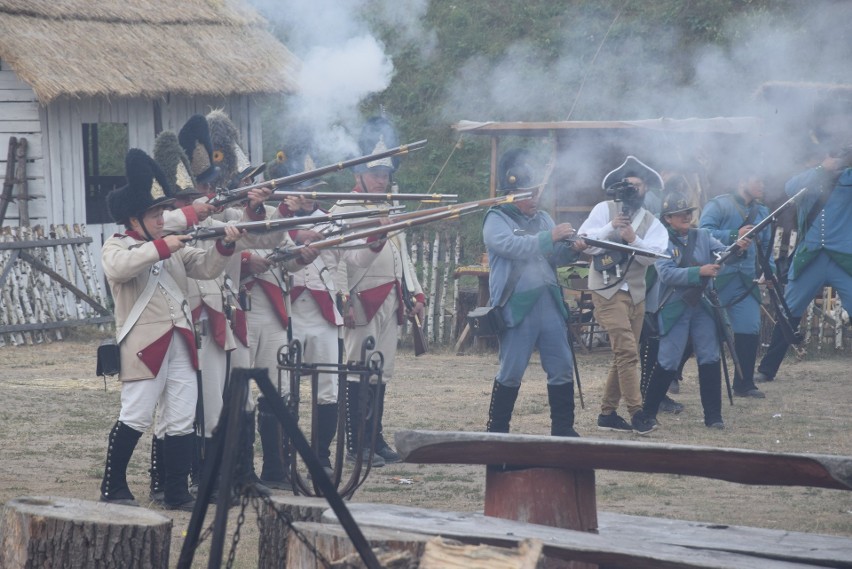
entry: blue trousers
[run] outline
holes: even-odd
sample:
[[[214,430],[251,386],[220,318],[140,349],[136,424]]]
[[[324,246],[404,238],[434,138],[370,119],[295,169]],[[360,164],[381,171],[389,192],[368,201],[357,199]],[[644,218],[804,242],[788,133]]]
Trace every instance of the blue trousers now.
[[[700,303],[694,307],[687,306],[683,313],[666,335],[660,338],[658,356],[658,362],[662,369],[670,371],[678,370],[688,339],[692,337],[692,345],[699,365],[717,363],[720,359],[720,353],[716,321]],[[660,317],[660,329],[662,329],[662,322]]]
[[[556,302],[548,292],[544,291],[531,310],[519,324],[504,331],[499,340],[499,356],[500,368],[496,378],[497,382],[508,387],[519,387],[533,351],[537,347],[540,353],[542,367],[547,374],[547,384],[552,385],[562,385],[573,381],[573,361],[567,337],[567,325]]]
[[[727,306],[730,302],[745,294],[750,285],[744,284],[740,276],[736,274],[722,289],[718,289],[720,305],[725,306],[734,333],[755,335],[760,333],[760,304],[751,292],[741,300],[733,305]]]
[[[789,279],[785,294],[785,299],[789,307],[794,320],[794,326],[799,322],[806,307],[824,285],[829,285],[835,288],[839,295],[843,307],[852,307],[852,276],[845,271],[823,251],[804,270],[797,278],[793,279],[792,265],[788,274]],[[781,332],[780,328],[776,325],[768,348],[758,367],[758,371],[770,378],[774,378],[786,354],[789,344]]]

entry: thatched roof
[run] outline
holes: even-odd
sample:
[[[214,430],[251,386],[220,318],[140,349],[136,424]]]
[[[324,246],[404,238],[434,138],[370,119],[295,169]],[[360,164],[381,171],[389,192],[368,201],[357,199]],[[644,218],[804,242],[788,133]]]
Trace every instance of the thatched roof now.
[[[248,5],[232,0],[24,0],[0,0],[0,55],[23,81],[30,85],[43,105],[58,97],[80,98],[89,96],[154,98],[168,94],[223,96],[233,94],[292,92],[296,90],[297,58],[267,31],[265,21]]]

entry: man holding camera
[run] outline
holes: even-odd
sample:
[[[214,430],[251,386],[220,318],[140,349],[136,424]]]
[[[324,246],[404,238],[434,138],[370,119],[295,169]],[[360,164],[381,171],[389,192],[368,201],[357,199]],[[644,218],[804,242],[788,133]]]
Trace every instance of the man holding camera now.
[[[606,380],[598,423],[598,429],[645,435],[655,429],[655,422],[642,411],[640,381],[638,343],[643,323],[646,288],[645,277],[647,266],[654,262],[653,257],[629,256],[617,252],[591,247],[585,251],[593,257],[588,279],[595,311],[595,317],[608,333],[613,354],[613,361]],[[597,239],[619,241],[635,247],[662,253],[668,248],[668,236],[666,230],[657,218],[643,207],[644,197],[650,185],[662,189],[663,183],[658,173],[634,157],[629,155],[625,162],[605,176],[601,186],[612,199],[597,204],[579,230],[579,235]],[[616,411],[623,397],[631,418],[630,423],[618,415]]]
[[[852,147],[847,146],[841,151],[827,157],[818,165],[791,178],[784,188],[790,197],[803,188],[809,188],[798,204],[798,228],[800,239],[788,272],[788,284],[784,294],[792,316],[791,326],[798,326],[805,308],[824,285],[835,287],[845,308],[852,306],[852,232],[848,231],[852,223]],[[770,345],[760,363],[754,378],[756,382],[773,381],[790,344],[777,324],[774,329]]]

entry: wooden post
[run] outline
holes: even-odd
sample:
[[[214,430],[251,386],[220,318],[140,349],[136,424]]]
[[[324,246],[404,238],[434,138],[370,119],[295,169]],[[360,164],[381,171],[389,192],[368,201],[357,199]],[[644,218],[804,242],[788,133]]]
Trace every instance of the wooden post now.
[[[288,538],[290,537],[290,528],[284,519],[296,522],[319,522],[324,511],[329,508],[328,502],[323,498],[317,498],[279,494],[272,494],[269,503],[263,504],[258,520],[259,528],[258,553],[258,569],[284,569],[287,565]]]
[[[488,516],[581,531],[597,531],[597,515],[594,471],[589,469],[530,468],[518,470],[504,470],[488,466],[486,477],[484,514]]]
[[[19,226],[28,226],[30,223],[28,210],[29,200],[28,186],[26,168],[27,143],[27,139],[22,137],[18,142],[16,150],[16,160],[17,164],[16,171],[16,181],[19,187],[17,194],[18,201],[19,221]]]
[[[336,569],[354,569],[363,566],[351,541],[344,530],[338,525],[303,522],[295,522],[294,527],[304,538],[308,544],[299,539],[290,539],[287,545],[287,569],[314,569],[325,566],[313,551],[316,551]],[[362,530],[383,567],[402,569],[415,569],[426,545],[431,536],[380,528],[366,527]]]
[[[8,150],[5,174],[3,183],[2,194],[0,194],[0,226],[2,226],[5,219],[7,208],[12,199],[12,192],[15,181],[15,158],[18,141],[16,137],[12,136],[9,140],[9,146]]]
[[[142,508],[56,497],[21,497],[5,503],[0,529],[0,567],[7,569],[43,567],[61,567],[70,569],[96,567],[105,569],[129,567],[168,568],[172,520],[155,512]]]

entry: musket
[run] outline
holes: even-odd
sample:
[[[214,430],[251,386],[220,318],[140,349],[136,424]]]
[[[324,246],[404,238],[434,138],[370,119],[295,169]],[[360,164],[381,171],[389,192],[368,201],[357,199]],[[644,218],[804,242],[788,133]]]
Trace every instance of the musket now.
[[[462,208],[466,208],[473,204],[483,208],[505,204],[520,200],[526,199],[532,196],[532,192],[517,192],[512,194],[457,204],[452,204],[421,210],[403,213],[392,214],[388,216],[393,223],[403,221],[446,211],[450,211]],[[352,222],[329,227],[327,230],[323,231],[323,235],[330,236],[349,231],[357,230],[380,225],[380,220],[376,219],[368,219],[364,220]],[[392,194],[395,196],[399,194]]]
[[[263,233],[273,231],[282,231],[297,228],[307,228],[319,223],[334,222],[347,219],[371,217],[381,217],[389,215],[391,209],[371,209],[336,213],[318,216],[311,216],[280,218],[236,223],[229,225],[250,233]],[[210,227],[194,226],[176,234],[191,235],[194,240],[203,240],[217,238],[223,236],[228,225],[219,225]]]
[[[299,245],[285,249],[276,249],[266,257],[272,263],[283,262],[297,258],[301,255],[301,251],[308,247],[316,249],[323,249],[338,246],[356,240],[387,234],[391,232],[405,230],[419,225],[458,217],[461,215],[474,212],[480,207],[473,203],[472,204],[452,210],[440,212],[407,220],[358,231],[328,238],[304,245]]]
[[[722,265],[727,262],[740,251],[737,241],[747,238],[752,238],[759,234],[763,229],[775,221],[784,209],[795,203],[797,199],[805,193],[808,188],[803,188],[783,203],[766,217],[756,224],[747,232],[740,237],[723,251],[717,255],[716,264]]]
[[[424,139],[384,151],[336,163],[311,170],[237,188],[230,190],[223,190],[208,200],[209,204],[219,207],[232,204],[247,199],[249,191],[256,189],[262,189],[266,188],[271,190],[283,186],[296,184],[347,168],[385,158],[395,156],[402,155],[421,148],[428,142]]]
[[[386,201],[420,201],[426,203],[454,202],[458,200],[458,194],[402,193],[338,192],[299,191],[281,190],[275,190],[270,199],[283,199],[287,197],[300,197],[315,200],[327,200],[361,202]]]
[[[623,252],[631,255],[635,255],[659,259],[671,259],[670,255],[664,253],[660,253],[652,250],[644,249],[625,244],[607,240],[595,239],[583,236],[577,236],[565,240],[571,242],[582,239],[587,245],[598,248]]]

